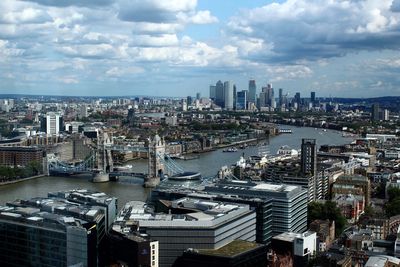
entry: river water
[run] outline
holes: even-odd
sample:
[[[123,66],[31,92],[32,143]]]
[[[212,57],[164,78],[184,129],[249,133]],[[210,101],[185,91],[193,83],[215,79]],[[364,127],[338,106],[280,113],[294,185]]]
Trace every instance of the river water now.
[[[21,199],[39,196],[46,197],[48,192],[80,188],[85,188],[104,192],[118,198],[119,208],[128,201],[133,200],[145,200],[150,190],[142,187],[142,181],[134,178],[121,178],[119,182],[113,182],[96,184],[89,181],[89,176],[69,177],[44,177],[8,185],[0,186],[0,204],[4,204],[8,201],[12,201],[16,199]],[[342,133],[338,131],[317,129],[305,127],[282,126],[282,128],[292,129],[292,134],[283,134],[271,138],[269,144],[270,154],[275,154],[278,149],[283,145],[287,145],[294,149],[299,149],[301,145],[301,138],[316,138],[318,146],[325,144],[343,144],[350,143],[353,139],[346,137],[342,137]],[[188,171],[196,171],[201,172],[203,176],[214,176],[221,167],[221,166],[234,164],[243,153],[246,157],[258,154],[258,147],[248,147],[245,149],[238,149],[238,152],[225,153],[220,150],[199,154],[199,158],[191,160],[176,160],[178,164]],[[131,162],[134,172],[147,172],[147,160],[139,160]]]

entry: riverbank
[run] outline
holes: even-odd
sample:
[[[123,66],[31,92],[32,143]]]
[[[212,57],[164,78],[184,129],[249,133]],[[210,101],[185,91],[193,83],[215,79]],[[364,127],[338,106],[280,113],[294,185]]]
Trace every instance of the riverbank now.
[[[13,184],[26,181],[29,180],[40,178],[45,176],[47,175],[42,174],[40,175],[32,176],[28,177],[15,180],[10,181],[0,182],[0,186],[6,185]]]
[[[236,146],[244,144],[258,143],[256,142],[262,141],[267,139],[267,137],[264,138],[257,138],[244,140],[231,143],[227,144],[221,144],[217,146],[216,145],[216,149],[226,148],[229,147]]]

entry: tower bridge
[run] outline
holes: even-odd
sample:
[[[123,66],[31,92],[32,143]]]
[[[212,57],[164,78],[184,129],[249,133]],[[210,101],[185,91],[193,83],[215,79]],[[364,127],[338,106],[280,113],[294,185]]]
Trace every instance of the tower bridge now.
[[[112,179],[119,176],[132,176],[144,179],[144,187],[154,187],[159,184],[164,175],[173,176],[184,173],[183,168],[176,163],[165,151],[165,141],[161,137],[157,135],[153,138],[149,138],[149,143],[148,147],[140,146],[118,145],[114,144],[112,139],[106,132],[102,132],[98,138],[96,147],[92,148],[92,153],[87,159],[77,164],[70,164],[63,162],[54,155],[48,155],[48,169],[50,174],[70,175],[84,173],[93,173],[93,182],[105,182],[110,181],[110,175]],[[142,152],[148,152],[148,171],[147,175],[142,173],[125,172],[121,172],[114,170],[112,155],[111,151],[131,152],[129,151]]]

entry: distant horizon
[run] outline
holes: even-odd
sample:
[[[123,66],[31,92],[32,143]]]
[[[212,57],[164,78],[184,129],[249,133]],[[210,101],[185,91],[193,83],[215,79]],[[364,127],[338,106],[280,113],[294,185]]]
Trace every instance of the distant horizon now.
[[[282,88],[293,95],[295,91],[307,96],[312,90],[326,96],[337,95],[348,97],[377,97],[383,95],[400,95],[400,57],[398,52],[400,41],[400,0],[325,1],[315,0],[244,0],[226,1],[204,0],[172,0],[168,1],[150,0],[132,1],[126,0],[1,0],[0,8],[0,93],[85,96],[122,95],[186,96],[197,94],[208,95],[209,86],[219,80],[235,82],[239,91],[248,89],[248,79],[255,79],[259,88],[271,82],[274,88]]]
[[[95,95],[91,96],[83,95],[53,95],[31,94],[8,94],[0,93],[0,99],[8,97],[50,97],[73,98],[73,97],[80,98],[125,98],[123,97],[129,98],[133,98],[138,97],[142,98],[146,97],[151,98],[180,98],[184,99],[189,96],[195,98],[195,95],[179,96],[163,96],[141,95],[114,95],[116,96],[110,95]],[[316,95],[316,99],[320,98],[325,99],[363,99],[368,100],[366,99],[392,98],[390,97],[396,98],[400,98],[400,96],[389,95],[372,97],[348,97],[326,96],[320,96]],[[301,98],[310,98],[310,95],[305,96],[301,94]],[[210,98],[207,96],[201,96],[201,98]],[[276,95],[275,98],[279,98]]]

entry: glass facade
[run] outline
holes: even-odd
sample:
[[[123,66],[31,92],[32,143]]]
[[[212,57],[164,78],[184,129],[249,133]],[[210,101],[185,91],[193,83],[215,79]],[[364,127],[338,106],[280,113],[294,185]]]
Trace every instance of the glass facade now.
[[[21,224],[10,221],[0,220],[0,262],[1,266],[67,266],[66,239],[66,234],[62,230],[52,229],[45,229],[38,226]]]

